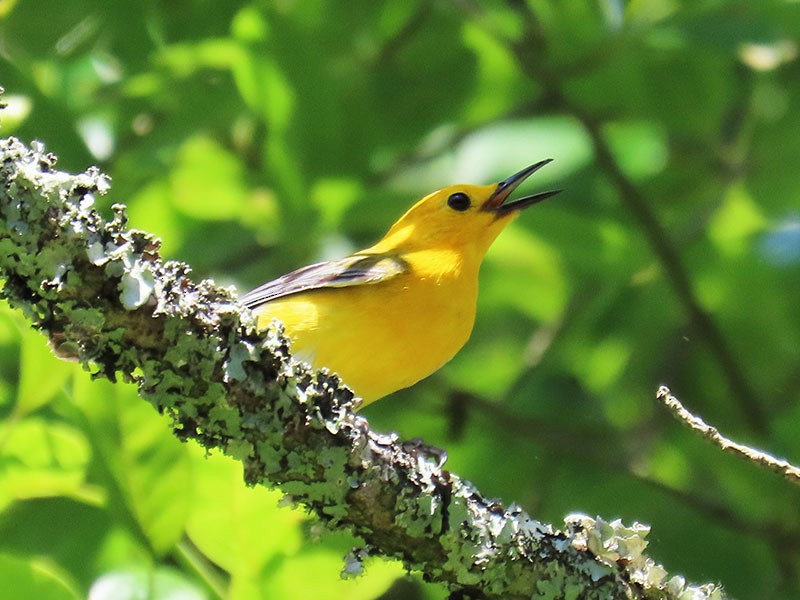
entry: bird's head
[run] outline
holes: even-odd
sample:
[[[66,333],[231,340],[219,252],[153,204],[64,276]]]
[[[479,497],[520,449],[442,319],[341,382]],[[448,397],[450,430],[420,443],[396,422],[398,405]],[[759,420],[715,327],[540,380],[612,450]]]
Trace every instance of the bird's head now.
[[[384,238],[374,249],[381,251],[394,251],[403,249],[450,248],[459,252],[471,252],[480,260],[503,228],[526,208],[555,195],[559,191],[547,191],[509,201],[509,196],[524,180],[551,161],[547,159],[532,165],[496,184],[482,186],[465,184],[450,186],[427,195],[410,208],[392,227]]]

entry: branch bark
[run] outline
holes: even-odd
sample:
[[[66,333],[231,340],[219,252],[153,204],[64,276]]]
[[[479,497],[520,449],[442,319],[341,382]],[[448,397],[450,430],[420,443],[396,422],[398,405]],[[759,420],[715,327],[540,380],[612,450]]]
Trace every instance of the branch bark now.
[[[56,159],[37,142],[29,148],[13,138],[0,140],[0,274],[3,296],[44,333],[59,356],[80,361],[94,376],[136,383],[141,396],[172,419],[173,432],[182,440],[194,439],[207,449],[218,448],[243,463],[246,483],[278,488],[317,514],[329,527],[347,529],[367,542],[359,557],[374,554],[400,559],[410,569],[422,571],[427,579],[485,598],[723,598],[722,590],[713,584],[690,586],[679,576],[672,577],[644,553],[648,527],[579,516],[568,517],[562,530],[535,520],[514,505],[507,507],[483,497],[478,490],[426,456],[420,448],[399,443],[397,436],[372,433],[366,419],[354,412],[359,402],[336,376],[324,370],[316,372],[293,360],[280,328],[258,333],[252,315],[236,303],[233,291],[190,279],[188,265],[160,259],[158,240],[146,233],[128,228],[124,206],[115,205],[109,222],[91,207],[96,196],[109,190],[109,179],[94,168],[76,176],[53,169]]]

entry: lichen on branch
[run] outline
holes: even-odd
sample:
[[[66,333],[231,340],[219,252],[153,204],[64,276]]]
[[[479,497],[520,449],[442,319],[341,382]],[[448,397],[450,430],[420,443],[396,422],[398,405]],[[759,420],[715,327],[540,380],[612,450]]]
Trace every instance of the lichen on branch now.
[[[489,598],[723,598],[717,585],[689,586],[679,577],[671,577],[644,554],[646,527],[571,516],[562,532],[533,519],[516,506],[503,507],[433,461],[422,448],[400,443],[396,436],[372,433],[365,418],[355,413],[358,401],[336,376],[292,360],[280,326],[258,333],[253,316],[236,302],[234,293],[207,280],[194,282],[185,264],[160,259],[158,239],[128,227],[124,206],[114,205],[112,219],[106,220],[93,207],[95,198],[109,189],[109,179],[94,168],[76,176],[55,170],[55,158],[36,142],[29,148],[14,138],[0,140],[2,187],[0,194],[0,277],[3,296],[42,331],[59,357],[77,360],[95,376],[135,383],[142,397],[171,418],[175,435],[184,440],[194,439],[207,449],[219,449],[242,462],[246,483],[278,488],[319,516],[329,527],[347,529],[367,543],[356,558],[371,554],[401,559],[409,569],[421,571],[427,579]]]

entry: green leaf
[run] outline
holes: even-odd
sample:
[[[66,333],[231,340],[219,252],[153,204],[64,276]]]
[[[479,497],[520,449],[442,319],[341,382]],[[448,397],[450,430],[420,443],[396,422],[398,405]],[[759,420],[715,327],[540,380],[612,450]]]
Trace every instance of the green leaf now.
[[[90,455],[87,441],[80,432],[67,424],[31,417],[19,420],[13,419],[0,423],[0,509],[14,499],[35,498],[48,496],[67,495],[81,496]]]
[[[505,306],[513,307],[522,314],[540,321],[551,322],[559,317],[565,307],[568,292],[566,276],[557,251],[536,235],[514,223],[504,231],[489,250],[481,274],[481,293],[479,302],[482,308],[496,310]]]
[[[325,178],[315,182],[310,193],[312,202],[321,215],[321,225],[327,230],[335,230],[340,227],[345,213],[357,200],[363,190],[358,181],[347,178]]]
[[[750,249],[750,242],[755,234],[764,231],[768,223],[762,211],[742,185],[735,185],[729,189],[722,203],[710,220],[708,231],[709,236],[720,249],[727,254],[732,255],[741,254]]]
[[[101,501],[91,503],[64,497],[48,497],[15,502],[12,506],[0,513],[0,552],[16,556],[36,556],[50,564],[55,564],[67,571],[72,579],[83,589],[87,589],[97,573],[99,558],[110,547],[110,529],[114,524]],[[121,561],[129,563],[130,553]]]
[[[17,391],[17,403],[16,410],[19,415],[29,414],[49,402],[63,389],[74,373],[81,371],[77,365],[57,359],[49,347],[45,338],[38,332],[29,328],[21,330],[20,382]]]
[[[170,187],[174,204],[180,210],[186,214],[199,219],[214,220],[234,219],[240,212],[247,194],[244,184],[244,172],[241,163],[231,154],[210,138],[203,135],[197,135],[185,141],[179,150],[176,165],[170,177]]]
[[[365,574],[359,577],[342,579],[341,574],[344,564],[343,556],[333,551],[320,549],[311,549],[291,558],[265,577],[262,599],[279,598],[286,600],[305,600],[309,598],[324,598],[328,600],[370,600],[378,597],[387,590],[396,579],[404,576],[405,572],[400,563],[381,560],[368,561]]]
[[[102,575],[93,583],[89,593],[89,600],[139,600],[143,599],[152,600],[207,600],[209,596],[195,584],[191,582],[182,574],[174,570],[161,567],[149,571],[135,570],[123,570],[115,571]]]
[[[223,455],[213,454],[205,458],[200,447],[191,447],[194,482],[191,511],[186,530],[193,543],[210,559],[232,574],[247,579],[256,576],[265,565],[281,556],[295,554],[301,542],[301,525],[306,517],[299,511],[278,507],[282,494],[261,488],[248,488],[243,481],[241,464]]]
[[[638,122],[621,122],[609,123],[604,130],[608,140],[623,170],[633,179],[643,179],[658,174],[666,168],[668,156],[666,133],[655,123],[640,121]]]
[[[475,91],[469,95],[470,103],[465,109],[465,119],[469,122],[481,123],[514,108],[520,97],[526,90],[523,81],[520,77],[519,67],[510,49],[485,28],[475,23],[467,23],[464,27],[464,42],[476,55],[478,62],[477,67],[478,79],[475,83]],[[480,92],[490,88],[494,93],[488,94]]]
[[[161,249],[165,256],[172,255],[183,243],[186,236],[185,225],[182,221],[183,216],[172,202],[172,196],[169,182],[162,180],[158,180],[149,183],[131,196],[128,214],[132,226],[152,233],[160,239],[162,243]]]
[[[17,600],[26,599],[47,600],[77,600],[81,597],[66,584],[63,580],[50,570],[34,561],[29,561],[6,555],[0,555],[0,600]]]
[[[155,553],[162,553],[172,548],[182,535],[192,498],[185,491],[191,487],[191,476],[186,448],[171,434],[168,421],[140,398],[133,385],[115,385],[103,380],[93,381],[86,377],[77,379],[74,392],[75,400],[83,412],[88,434],[95,449],[96,457],[107,476],[106,485],[110,488],[112,507],[135,536],[144,536]]]

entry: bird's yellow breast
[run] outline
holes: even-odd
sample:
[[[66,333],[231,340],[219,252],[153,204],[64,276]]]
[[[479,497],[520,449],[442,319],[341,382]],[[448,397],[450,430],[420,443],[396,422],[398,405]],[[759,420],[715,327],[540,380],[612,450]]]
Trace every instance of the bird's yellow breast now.
[[[266,326],[274,319],[282,320],[292,344],[292,354],[316,368],[327,367],[338,374],[367,404],[397,390],[410,386],[435,371],[452,358],[469,338],[474,322],[477,297],[477,265],[467,265],[446,255],[437,256],[430,250],[408,255],[409,271],[378,283],[338,288],[324,288],[297,293],[263,304],[256,309],[260,327]]]

